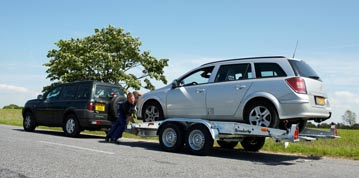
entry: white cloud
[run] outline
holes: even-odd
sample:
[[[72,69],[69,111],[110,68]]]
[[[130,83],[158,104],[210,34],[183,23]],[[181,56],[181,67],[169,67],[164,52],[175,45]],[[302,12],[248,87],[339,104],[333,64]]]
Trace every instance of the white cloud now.
[[[356,113],[359,114],[359,93],[356,93],[348,91],[337,91],[331,94],[329,99],[330,101],[333,113],[333,115],[330,121],[338,122],[342,122],[342,116],[345,112],[347,110],[351,110],[351,111]]]
[[[358,97],[359,97],[359,95],[357,94],[346,91],[340,91],[333,93],[336,95],[334,96],[343,97],[349,99],[353,99],[353,96],[355,100],[353,100],[357,103],[359,103],[359,98],[355,98]]]
[[[24,87],[6,84],[0,84],[0,108],[2,108],[4,106],[11,104],[15,104],[19,106],[23,106],[27,100],[33,99],[36,97],[37,93],[30,90]]]
[[[334,98],[336,102],[336,104],[341,105],[350,105],[351,109],[353,107],[357,107],[357,106],[359,103],[359,95],[358,93],[354,93],[347,91],[336,91],[338,92],[334,92]]]
[[[17,92],[25,93],[29,92],[29,90],[23,87],[16,86],[4,84],[0,84],[0,91]]]

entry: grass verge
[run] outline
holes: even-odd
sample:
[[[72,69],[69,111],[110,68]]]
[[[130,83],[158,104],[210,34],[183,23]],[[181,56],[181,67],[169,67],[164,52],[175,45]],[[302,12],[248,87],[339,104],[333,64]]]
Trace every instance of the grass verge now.
[[[359,160],[359,130],[351,130],[341,129],[337,133],[342,137],[338,139],[319,139],[315,141],[308,142],[290,143],[288,147],[284,148],[283,144],[276,143],[271,139],[266,139],[266,143],[262,149],[264,151],[276,152],[285,153],[291,153],[303,155],[318,156],[325,156],[351,159],[355,160]]]

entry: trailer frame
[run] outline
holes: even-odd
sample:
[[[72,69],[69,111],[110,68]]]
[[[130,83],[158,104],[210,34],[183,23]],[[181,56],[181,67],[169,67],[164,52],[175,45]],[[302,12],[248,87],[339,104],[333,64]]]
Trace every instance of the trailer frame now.
[[[126,132],[136,135],[145,137],[158,136],[161,148],[166,151],[173,152],[179,151],[185,146],[191,154],[200,155],[206,155],[212,147],[215,140],[221,147],[228,148],[233,148],[240,142],[245,150],[250,151],[257,151],[261,149],[265,142],[265,138],[269,137],[273,139],[277,142],[286,142],[285,146],[289,142],[297,142],[302,140],[309,141],[315,140],[318,138],[338,138],[334,124],[329,132],[310,129],[304,129],[300,135],[299,130],[296,124],[292,124],[290,128],[285,130],[252,125],[246,123],[218,121],[211,121],[202,119],[180,118],[169,118],[165,120],[160,121],[137,123],[132,123],[127,126]]]

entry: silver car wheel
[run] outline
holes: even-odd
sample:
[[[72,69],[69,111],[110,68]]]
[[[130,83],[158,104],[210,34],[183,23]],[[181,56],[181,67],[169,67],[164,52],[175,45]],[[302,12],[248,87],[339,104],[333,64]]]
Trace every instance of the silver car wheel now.
[[[203,132],[199,130],[194,130],[191,132],[190,133],[188,137],[188,142],[190,147],[194,150],[200,150],[204,147],[205,141],[205,136]]]
[[[176,144],[177,140],[177,136],[176,131],[172,128],[166,128],[163,133],[162,141],[165,146],[169,148],[173,147]]]
[[[159,109],[155,106],[151,105],[153,106],[148,106],[150,107],[146,108],[145,112],[146,116],[145,120],[148,122],[149,121],[154,121],[159,120],[160,113]]]
[[[250,111],[249,118],[249,123],[253,125],[261,126],[265,127],[269,127],[272,119],[272,117],[269,109],[263,106],[256,106]]]

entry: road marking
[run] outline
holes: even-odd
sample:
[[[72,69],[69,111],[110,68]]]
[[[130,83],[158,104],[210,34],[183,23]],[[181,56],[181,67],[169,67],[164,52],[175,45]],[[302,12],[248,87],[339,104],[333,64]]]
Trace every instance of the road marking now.
[[[38,141],[42,143],[54,145],[66,147],[79,149],[84,150],[95,152],[107,154],[112,154],[110,155],[114,154],[113,152],[109,152],[100,150],[93,149],[82,147],[81,147],[70,145],[63,144],[51,142],[43,141]]]

